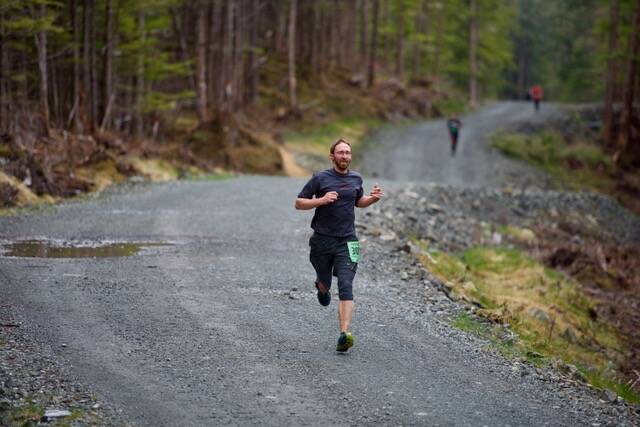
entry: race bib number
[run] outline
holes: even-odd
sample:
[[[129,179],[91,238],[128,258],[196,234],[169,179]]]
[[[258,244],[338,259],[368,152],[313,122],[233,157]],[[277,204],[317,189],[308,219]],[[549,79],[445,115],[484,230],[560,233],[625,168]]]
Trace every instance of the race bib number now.
[[[356,263],[359,262],[360,258],[360,246],[359,241],[351,241],[347,242],[349,253],[350,258],[352,262]]]

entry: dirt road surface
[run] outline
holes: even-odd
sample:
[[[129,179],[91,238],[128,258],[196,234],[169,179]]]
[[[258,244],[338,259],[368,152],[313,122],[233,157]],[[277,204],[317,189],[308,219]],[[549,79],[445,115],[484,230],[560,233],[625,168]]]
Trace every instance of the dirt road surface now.
[[[356,310],[353,327],[357,345],[347,354],[336,354],[337,325],[335,300],[327,309],[318,305],[313,289],[314,274],[308,260],[311,212],[294,211],[293,202],[305,179],[257,177],[245,177],[220,181],[180,182],[116,190],[92,200],[62,204],[49,211],[0,218],[0,236],[5,242],[29,239],[58,239],[68,242],[132,242],[165,243],[129,257],[60,259],[0,257],[0,294],[34,338],[51,346],[69,373],[123,412],[123,418],[134,424],[148,426],[275,425],[512,425],[582,425],[612,420],[592,411],[597,399],[572,399],[552,385],[513,369],[511,363],[445,323],[429,310],[417,310],[429,301],[406,301],[394,291],[401,280],[397,271],[372,274],[372,257],[361,262],[355,285]],[[459,157],[449,159],[446,141],[438,141],[438,158],[419,153],[418,146],[437,143],[430,137],[420,142],[418,132],[411,132],[410,146],[392,146],[390,155],[364,160],[365,171],[374,171],[381,160],[388,161],[381,176],[388,192],[401,188],[404,180],[449,179],[465,184],[497,179],[488,169],[496,155],[486,153],[477,140],[511,114],[525,114],[502,103],[465,118]],[[478,169],[446,169],[470,155],[487,163]],[[423,124],[424,131],[444,139],[442,123]],[[373,182],[366,180],[367,192]]]

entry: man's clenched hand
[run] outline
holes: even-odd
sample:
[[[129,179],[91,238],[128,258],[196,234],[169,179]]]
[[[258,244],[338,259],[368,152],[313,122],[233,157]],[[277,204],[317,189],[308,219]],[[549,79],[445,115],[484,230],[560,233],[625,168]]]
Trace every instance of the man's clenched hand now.
[[[338,199],[338,193],[335,191],[328,191],[321,199],[323,200],[323,204],[330,204],[334,202]]]
[[[376,183],[373,187],[371,192],[370,193],[370,197],[374,198],[376,202],[382,198],[383,194],[383,192],[380,186]]]

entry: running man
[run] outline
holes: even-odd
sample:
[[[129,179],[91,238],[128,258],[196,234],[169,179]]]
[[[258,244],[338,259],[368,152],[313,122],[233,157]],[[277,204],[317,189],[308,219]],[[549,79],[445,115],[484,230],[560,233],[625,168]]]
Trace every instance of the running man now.
[[[447,128],[448,128],[451,141],[451,156],[455,156],[459,134],[460,129],[462,126],[462,124],[455,113],[450,115],[449,119],[447,121]]]
[[[338,307],[338,316],[340,332],[336,350],[343,353],[354,345],[354,338],[349,329],[354,308],[352,286],[360,256],[358,239],[355,230],[355,218],[354,207],[365,208],[379,201],[383,195],[382,189],[376,184],[369,195],[364,195],[362,177],[356,172],[349,170],[352,157],[351,146],[349,142],[341,138],[330,146],[330,157],[334,168],[315,173],[302,189],[295,202],[295,208],[301,210],[316,209],[310,227],[315,231],[309,241],[310,251],[310,260],[316,272],[315,286],[319,303],[323,306],[329,306],[331,299],[331,287],[332,275],[337,277],[339,302]]]
[[[539,111],[539,107],[541,100],[543,96],[543,92],[542,88],[538,85],[537,84],[533,86],[532,86],[530,90],[530,95],[534,103],[534,108],[536,112]]]

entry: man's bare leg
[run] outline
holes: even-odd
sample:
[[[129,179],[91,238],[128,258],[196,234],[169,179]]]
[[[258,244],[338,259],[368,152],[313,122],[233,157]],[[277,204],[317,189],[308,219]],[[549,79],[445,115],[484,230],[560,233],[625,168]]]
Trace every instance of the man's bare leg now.
[[[338,306],[339,326],[341,332],[347,332],[349,328],[352,318],[354,304],[352,300],[340,300]]]

